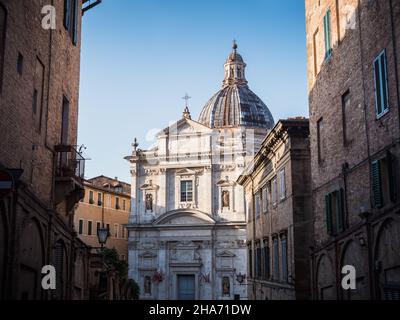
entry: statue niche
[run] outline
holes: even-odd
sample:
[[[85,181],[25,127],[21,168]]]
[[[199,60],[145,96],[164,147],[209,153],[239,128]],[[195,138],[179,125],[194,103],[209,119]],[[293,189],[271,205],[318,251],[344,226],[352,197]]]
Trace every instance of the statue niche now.
[[[230,206],[230,195],[228,190],[224,190],[223,189],[221,199],[223,209],[224,208],[229,208]]]
[[[145,205],[146,211],[154,212],[153,211],[153,195],[149,193],[147,195],[146,193],[145,201]]]

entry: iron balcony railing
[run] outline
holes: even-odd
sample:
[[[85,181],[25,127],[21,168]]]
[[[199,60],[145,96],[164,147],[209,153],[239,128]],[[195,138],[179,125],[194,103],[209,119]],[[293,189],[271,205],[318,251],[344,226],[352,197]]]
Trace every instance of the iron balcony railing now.
[[[57,163],[56,169],[56,173],[57,177],[72,177],[78,178],[83,180],[85,171],[85,160],[86,160],[80,152],[76,150],[74,146],[68,145],[59,145],[55,147]]]

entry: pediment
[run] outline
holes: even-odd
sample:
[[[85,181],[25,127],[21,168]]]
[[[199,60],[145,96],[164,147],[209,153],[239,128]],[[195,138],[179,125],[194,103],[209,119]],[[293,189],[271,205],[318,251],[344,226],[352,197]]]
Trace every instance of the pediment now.
[[[149,251],[145,251],[145,252],[139,255],[139,257],[144,258],[154,258],[158,256],[154,253]]]
[[[225,187],[232,186],[236,185],[236,182],[231,180],[228,179],[230,178],[226,178],[226,179],[221,180],[217,182],[217,185],[221,187]]]
[[[147,183],[146,183],[140,186],[140,189],[143,190],[158,190],[159,188],[159,186],[155,184],[151,183],[153,182],[149,182]]]
[[[156,225],[182,225],[180,226],[189,225],[206,225],[215,224],[215,220],[209,215],[200,211],[183,209],[182,210],[178,210],[167,213],[159,217],[154,223]]]
[[[217,253],[217,257],[230,258],[236,257],[237,256],[233,253],[229,251],[223,250],[225,251],[220,251],[222,252]]]
[[[180,169],[176,171],[176,175],[179,176],[190,176],[199,175],[201,172],[201,170],[195,170],[187,168],[183,168],[185,169]]]
[[[179,135],[203,133],[210,133],[212,132],[211,128],[208,127],[196,121],[189,119],[184,118],[182,119],[177,121],[168,127],[159,132],[158,135],[164,135],[170,134]]]

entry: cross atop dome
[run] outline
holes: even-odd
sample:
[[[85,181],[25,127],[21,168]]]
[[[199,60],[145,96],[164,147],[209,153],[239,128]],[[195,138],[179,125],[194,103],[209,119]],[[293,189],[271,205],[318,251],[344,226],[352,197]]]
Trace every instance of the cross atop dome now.
[[[186,100],[185,101],[185,107],[183,113],[183,117],[187,119],[191,119],[190,110],[189,111],[188,101],[192,98],[186,93],[184,97],[182,99]]]

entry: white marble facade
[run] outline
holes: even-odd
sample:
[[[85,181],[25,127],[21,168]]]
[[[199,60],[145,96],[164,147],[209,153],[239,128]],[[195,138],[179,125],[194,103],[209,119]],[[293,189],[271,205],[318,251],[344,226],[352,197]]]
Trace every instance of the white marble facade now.
[[[191,299],[202,300],[247,299],[247,279],[241,276],[247,274],[246,221],[244,194],[242,187],[235,182],[245,167],[252,159],[266,133],[268,128],[248,128],[244,126],[217,128],[192,120],[187,105],[182,118],[156,135],[156,146],[149,150],[139,150],[137,142],[133,146],[132,155],[128,157],[131,171],[132,209],[128,226],[129,234],[129,276],[139,284],[141,291],[140,299],[157,299],[162,300]],[[235,65],[235,60],[226,63]],[[244,72],[240,76],[243,83]],[[237,85],[231,81],[230,86]]]

